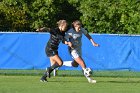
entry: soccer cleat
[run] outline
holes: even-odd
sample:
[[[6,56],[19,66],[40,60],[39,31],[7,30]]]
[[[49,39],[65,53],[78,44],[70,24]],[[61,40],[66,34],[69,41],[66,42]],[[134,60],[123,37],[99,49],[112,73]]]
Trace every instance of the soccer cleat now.
[[[90,79],[87,81],[90,83],[96,83],[96,80]]]
[[[47,77],[42,76],[40,80],[42,82],[48,82],[46,78]]]

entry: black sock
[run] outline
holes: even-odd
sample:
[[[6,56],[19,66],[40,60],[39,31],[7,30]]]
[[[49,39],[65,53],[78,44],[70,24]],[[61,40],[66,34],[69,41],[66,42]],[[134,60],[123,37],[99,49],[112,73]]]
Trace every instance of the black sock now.
[[[53,64],[52,66],[48,67],[46,72],[44,73],[43,78],[46,78],[47,76],[47,72],[51,73],[55,68],[60,67],[58,64]]]
[[[58,64],[54,64],[47,69],[50,74],[55,68],[60,67]]]
[[[42,77],[42,78],[46,78],[47,77],[47,73],[45,72],[43,76]]]

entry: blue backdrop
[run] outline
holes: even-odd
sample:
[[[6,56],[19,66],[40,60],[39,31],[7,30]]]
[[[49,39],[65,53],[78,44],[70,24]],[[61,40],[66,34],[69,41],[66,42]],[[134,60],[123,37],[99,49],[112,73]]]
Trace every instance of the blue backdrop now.
[[[117,35],[97,34],[91,34],[91,35],[95,42],[96,42],[101,45],[99,46],[101,47],[94,47],[90,42],[84,35],[82,39],[83,43],[82,49],[83,59],[84,59],[87,66],[87,67],[91,67],[94,70],[118,70],[125,69],[137,71],[140,71],[140,36]],[[50,35],[47,33],[0,33],[0,69],[44,69],[48,66],[50,65],[49,58],[46,57],[45,51],[45,47]],[[67,46],[63,44],[60,44],[59,49],[59,53],[61,57],[64,61],[68,61],[72,60],[72,59],[69,54],[67,48]],[[66,70],[78,70],[82,68],[80,67],[76,68],[63,66],[59,69]]]

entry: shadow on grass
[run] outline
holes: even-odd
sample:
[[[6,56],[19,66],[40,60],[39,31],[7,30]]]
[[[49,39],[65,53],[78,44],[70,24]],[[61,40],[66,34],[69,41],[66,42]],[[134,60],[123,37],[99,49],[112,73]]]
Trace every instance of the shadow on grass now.
[[[97,81],[97,83],[140,83],[140,80],[136,81],[130,80],[121,81],[117,81],[113,80],[115,81]]]

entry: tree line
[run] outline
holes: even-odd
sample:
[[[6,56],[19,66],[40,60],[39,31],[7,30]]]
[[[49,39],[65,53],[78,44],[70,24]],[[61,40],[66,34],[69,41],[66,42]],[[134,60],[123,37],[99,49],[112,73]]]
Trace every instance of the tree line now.
[[[70,24],[75,20],[81,20],[81,23],[82,21],[84,27],[90,32],[95,33],[100,33],[121,34],[140,34],[140,0],[0,0],[0,31],[27,31],[25,32],[33,31],[37,28],[45,26],[51,28],[56,27],[56,22],[61,19],[66,19],[69,23]]]

